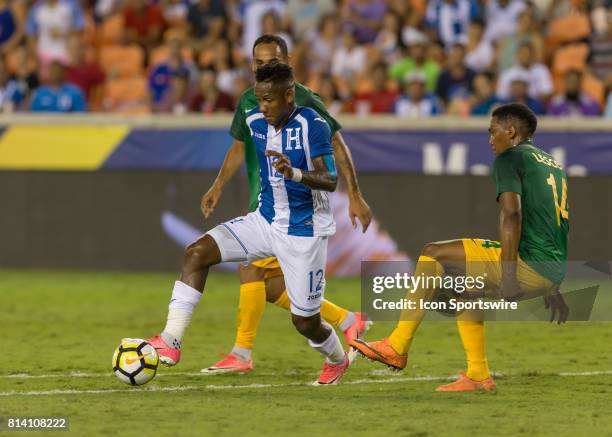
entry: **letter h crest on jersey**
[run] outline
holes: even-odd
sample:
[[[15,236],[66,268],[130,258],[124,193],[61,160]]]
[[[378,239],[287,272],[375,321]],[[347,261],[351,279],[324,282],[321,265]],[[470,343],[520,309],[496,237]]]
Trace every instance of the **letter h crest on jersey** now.
[[[285,150],[288,151],[294,150],[298,150],[302,149],[302,147],[300,140],[301,127],[295,128],[286,128],[286,145]],[[295,130],[295,135],[294,133]]]

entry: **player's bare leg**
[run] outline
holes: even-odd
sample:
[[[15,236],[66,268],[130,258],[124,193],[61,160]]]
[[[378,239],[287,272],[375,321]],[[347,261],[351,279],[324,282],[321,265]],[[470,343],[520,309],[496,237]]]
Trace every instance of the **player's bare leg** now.
[[[322,321],[319,313],[308,317],[292,314],[292,321],[297,331],[308,339],[310,346],[326,357],[323,368],[315,385],[332,385],[337,384],[345,372],[349,365],[349,361],[347,355],[343,349],[335,330],[328,324]]]
[[[180,278],[175,283],[169,306],[167,322],[166,326],[160,335],[153,337],[149,341],[157,350],[162,363],[169,366],[173,366],[179,362],[181,354],[181,342],[185,331],[191,319],[193,311],[201,299],[209,268],[221,261],[220,251],[214,239],[208,235],[204,235],[186,248]]]
[[[376,342],[367,342],[360,340],[354,340],[351,344],[363,355],[370,359],[381,362],[396,370],[400,370],[405,367],[407,359],[407,353],[414,335],[426,311],[417,308],[413,310],[406,309],[402,311],[399,322],[390,337]],[[453,240],[427,244],[423,249],[416,266],[414,276],[432,277],[441,275],[446,271],[453,274],[463,274],[465,270],[465,251],[461,240]],[[421,287],[413,293],[409,293],[405,298],[416,301],[433,299],[435,288]]]
[[[320,314],[322,319],[343,332],[348,349],[352,340],[359,338],[371,327],[372,323],[364,313],[349,311],[339,306],[328,300],[321,301],[321,310]],[[290,304],[286,288],[285,281],[283,276],[277,276],[266,279],[266,297],[267,301],[279,307],[289,310]]]

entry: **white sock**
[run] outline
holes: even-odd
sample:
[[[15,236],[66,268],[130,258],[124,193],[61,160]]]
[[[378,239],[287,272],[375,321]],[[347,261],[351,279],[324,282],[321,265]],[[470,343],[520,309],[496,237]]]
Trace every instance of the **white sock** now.
[[[332,364],[339,364],[343,362],[345,358],[345,352],[342,347],[341,343],[334,329],[327,322],[321,322],[331,330],[331,334],[326,340],[319,344],[315,343],[311,340],[308,341],[310,346],[325,356],[327,361]]]
[[[234,346],[232,349],[231,353],[235,355],[242,361],[247,362],[251,360],[252,352],[252,350],[250,349]]]
[[[190,322],[193,311],[201,299],[202,295],[199,291],[180,281],[176,281],[174,287],[170,302],[166,327],[162,333],[162,339],[167,343],[178,349],[180,349],[183,336],[186,329]]]
[[[354,313],[352,312],[348,312],[346,317],[345,318],[340,324],[339,328],[343,331],[347,329],[356,322],[356,318]]]

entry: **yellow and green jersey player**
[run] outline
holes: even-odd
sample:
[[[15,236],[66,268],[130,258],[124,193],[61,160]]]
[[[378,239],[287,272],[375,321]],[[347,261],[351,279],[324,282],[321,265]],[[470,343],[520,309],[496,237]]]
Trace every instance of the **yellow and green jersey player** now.
[[[493,168],[497,198],[500,206],[499,219],[499,242],[479,239],[462,239],[427,244],[422,250],[414,274],[436,277],[445,274],[455,274],[485,277],[485,289],[493,292],[489,296],[511,301],[543,296],[547,307],[551,309],[551,321],[557,318],[559,324],[565,322],[569,311],[559,291],[559,286],[565,274],[569,225],[567,182],[564,170],[550,155],[534,146],[531,139],[537,127],[537,120],[533,112],[524,105],[514,103],[501,106],[493,112],[490,125],[490,143],[496,156]],[[462,313],[457,319],[457,325],[467,358],[467,370],[456,382],[438,387],[437,391],[459,391],[492,390],[496,387],[490,374],[485,353],[483,314],[475,310]],[[405,367],[411,342],[424,314],[422,309],[403,311],[396,327],[388,338],[374,342],[356,340],[351,343],[361,354],[399,370]],[[434,299],[436,289],[421,287],[406,297],[414,301]],[[483,290],[476,290],[479,296]]]
[[[264,311],[266,300],[289,311],[289,301],[285,288],[283,274],[275,258],[268,258],[239,268],[240,280],[240,298],[238,310],[238,323],[235,343],[231,353],[225,359],[202,371],[208,373],[247,372],[252,369],[251,353],[258,326]],[[203,197],[201,205],[203,215],[207,218],[217,205],[223,187],[244,161],[246,166],[250,197],[249,202],[249,211],[253,211],[257,208],[260,189],[259,165],[254,146],[246,121],[246,113],[259,104],[252,87],[241,96],[238,108],[235,112],[230,132],[234,140],[226,156],[223,164],[213,185]],[[295,83],[295,96],[297,105],[313,108],[331,127],[335,161],[340,173],[345,178],[349,199],[349,214],[354,226],[357,218],[361,223],[364,233],[372,220],[372,213],[360,192],[351,155],[340,133],[341,126],[328,112],[319,97],[305,86]],[[359,313],[353,313],[326,300],[321,305],[321,318],[344,331],[348,339],[360,334],[368,326]],[[253,73],[258,68],[271,62],[288,63],[289,59],[286,43],[281,37],[270,35],[264,35],[255,41],[253,48]]]

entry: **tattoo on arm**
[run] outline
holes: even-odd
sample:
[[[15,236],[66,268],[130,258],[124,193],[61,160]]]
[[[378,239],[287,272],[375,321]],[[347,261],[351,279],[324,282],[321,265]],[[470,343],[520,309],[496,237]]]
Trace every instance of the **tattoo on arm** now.
[[[314,157],[312,161],[314,167],[314,171],[306,171],[302,172],[302,178],[301,183],[313,189],[328,191],[335,191],[337,184],[337,179],[333,157],[329,155]]]

